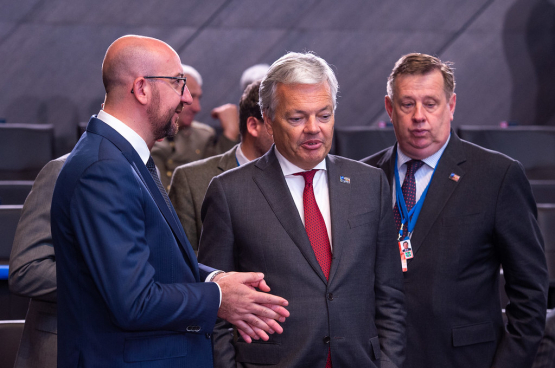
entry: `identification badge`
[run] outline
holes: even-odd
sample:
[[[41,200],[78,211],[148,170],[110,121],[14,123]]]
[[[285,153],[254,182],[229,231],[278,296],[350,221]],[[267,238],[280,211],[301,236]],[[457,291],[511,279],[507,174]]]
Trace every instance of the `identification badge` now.
[[[412,259],[413,257],[413,252],[411,244],[410,239],[406,238],[408,239],[406,239],[399,241],[399,247],[400,251],[404,254],[406,259]]]
[[[403,272],[407,272],[408,268],[407,267],[407,260],[401,244],[403,242],[400,242],[402,241],[398,242],[399,246],[400,255],[402,270]]]

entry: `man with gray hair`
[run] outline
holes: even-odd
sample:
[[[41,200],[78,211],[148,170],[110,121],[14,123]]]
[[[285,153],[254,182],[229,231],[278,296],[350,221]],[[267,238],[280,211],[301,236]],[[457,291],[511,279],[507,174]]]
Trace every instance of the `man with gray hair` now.
[[[191,105],[185,105],[179,117],[179,132],[173,137],[168,137],[161,141],[156,143],[151,152],[154,161],[160,172],[160,179],[165,189],[169,190],[174,170],[178,166],[223,153],[234,147],[238,143],[239,133],[239,122],[237,105],[227,104],[214,108],[211,113],[212,117],[219,120],[223,131],[217,139],[215,130],[210,126],[194,120],[196,115],[201,111],[202,86],[203,82],[201,75],[196,69],[188,65],[182,65],[184,74],[187,79],[187,86],[191,94],[193,101]]]
[[[387,179],[382,172],[361,163],[328,154],[332,140],[338,83],[332,70],[324,60],[310,53],[287,53],[271,66],[260,86],[260,105],[268,132],[273,135],[275,145],[260,159],[215,177],[209,186],[202,209],[203,227],[199,249],[199,259],[212,266],[227,271],[259,270],[264,273],[275,294],[285,297],[289,302],[290,316],[283,334],[264,342],[256,341],[246,344],[250,339],[239,329],[240,337],[234,342],[227,323],[219,321],[214,333],[215,367],[401,367],[404,361],[405,339],[405,315],[399,254],[395,240],[391,199]]]

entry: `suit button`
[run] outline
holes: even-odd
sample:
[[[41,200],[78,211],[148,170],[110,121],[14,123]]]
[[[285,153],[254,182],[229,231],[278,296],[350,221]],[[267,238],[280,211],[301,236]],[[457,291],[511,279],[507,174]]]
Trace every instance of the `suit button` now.
[[[331,301],[334,299],[333,295],[334,294],[330,293],[328,295],[328,300]]]
[[[169,171],[166,172],[166,176],[169,177],[173,176],[172,175],[172,171],[167,170]]]
[[[210,333],[206,333],[205,336],[208,340],[209,339],[211,338],[211,334]]]
[[[324,337],[323,340],[324,344],[329,344],[330,342],[330,337],[328,336]]]

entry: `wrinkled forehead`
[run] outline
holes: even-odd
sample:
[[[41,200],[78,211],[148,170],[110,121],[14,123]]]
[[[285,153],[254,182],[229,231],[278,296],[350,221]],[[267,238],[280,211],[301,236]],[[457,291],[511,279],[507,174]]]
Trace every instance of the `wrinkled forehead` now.
[[[277,108],[282,107],[296,105],[318,105],[322,107],[333,105],[331,90],[327,82],[323,82],[318,84],[285,84],[279,83],[277,86],[277,91],[276,95],[277,101]]]

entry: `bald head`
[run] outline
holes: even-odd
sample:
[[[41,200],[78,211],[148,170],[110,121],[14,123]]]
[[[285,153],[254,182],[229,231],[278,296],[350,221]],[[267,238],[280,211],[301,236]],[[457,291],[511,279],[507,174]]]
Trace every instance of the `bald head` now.
[[[169,45],[162,41],[148,37],[132,35],[128,35],[120,38],[113,42],[108,49],[105,56],[102,67],[102,76],[105,89],[107,95],[112,94],[121,89],[128,93],[132,86],[133,82],[137,77],[151,75],[156,75],[161,66],[165,63],[171,62],[175,58],[179,59],[178,55]]]

